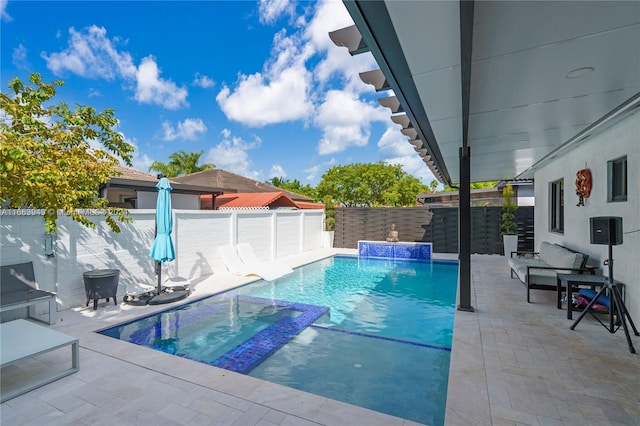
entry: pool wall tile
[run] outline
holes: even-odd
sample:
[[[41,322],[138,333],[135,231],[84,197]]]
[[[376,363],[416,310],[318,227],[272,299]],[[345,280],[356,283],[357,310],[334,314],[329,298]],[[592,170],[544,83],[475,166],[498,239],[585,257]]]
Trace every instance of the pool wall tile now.
[[[397,259],[411,259],[430,260],[432,251],[432,243],[410,243],[402,242],[394,243],[374,241],[358,241],[358,254],[362,257],[388,258]]]

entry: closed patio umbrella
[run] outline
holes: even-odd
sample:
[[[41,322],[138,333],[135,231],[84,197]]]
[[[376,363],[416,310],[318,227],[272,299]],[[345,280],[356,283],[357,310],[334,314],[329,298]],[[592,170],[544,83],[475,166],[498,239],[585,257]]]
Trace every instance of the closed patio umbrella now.
[[[172,188],[167,177],[162,177],[156,186],[158,189],[158,193],[156,209],[156,235],[150,251],[150,256],[156,261],[157,283],[157,289],[158,295],[153,298],[148,302],[152,304],[168,303],[186,297],[186,293],[170,294],[162,294],[162,270],[161,263],[175,261],[175,253],[173,243],[171,236],[173,225],[172,215],[171,192]]]

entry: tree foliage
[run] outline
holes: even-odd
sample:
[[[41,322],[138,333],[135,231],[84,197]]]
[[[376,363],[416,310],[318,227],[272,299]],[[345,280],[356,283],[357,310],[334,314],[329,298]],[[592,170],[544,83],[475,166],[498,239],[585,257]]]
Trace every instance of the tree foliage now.
[[[502,191],[503,198],[503,202],[501,218],[501,225],[502,235],[516,235],[517,231],[517,226],[515,212],[517,209],[517,205],[514,201],[515,194],[511,184],[506,184]]]
[[[299,194],[304,195],[317,201],[317,193],[315,188],[308,184],[302,185],[299,180],[295,179],[293,180],[289,180],[283,177],[273,177],[265,182],[276,187]]]
[[[478,189],[482,189],[491,188],[495,187],[498,183],[498,181],[488,181],[484,182],[473,182],[469,185],[471,190]],[[441,192],[455,192],[460,190],[457,188],[453,188],[449,186],[445,186],[444,190]]]
[[[379,162],[375,163],[358,163],[335,166],[323,174],[322,179],[316,189],[319,198],[325,200],[327,196],[336,204],[346,207],[353,207],[362,206],[369,207],[392,206],[415,206],[417,193],[428,191],[428,187],[424,185],[416,178],[407,174],[400,165],[393,165]]]
[[[55,232],[59,209],[87,227],[95,226],[79,208],[90,209],[103,209],[107,223],[114,232],[121,231],[114,217],[121,221],[129,221],[127,209],[108,208],[108,200],[99,196],[100,185],[107,183],[114,174],[114,166],[118,165],[120,158],[129,166],[134,147],[124,141],[122,134],[113,129],[119,124],[111,108],[99,113],[92,107],[77,104],[73,110],[65,103],[49,104],[56,94],[56,86],[64,86],[64,81],[57,80],[50,84],[43,81],[40,74],[32,73],[27,84],[15,77],[8,86],[13,96],[0,92],[0,142],[0,205],[4,208],[31,208],[44,210],[46,232]]]
[[[215,168],[215,164],[206,163],[198,166],[200,159],[204,152],[204,151],[188,153],[182,150],[178,151],[169,155],[170,162],[166,163],[158,161],[154,161],[149,168],[149,171],[156,171],[162,173],[164,176],[169,178],[211,169]]]
[[[335,226],[335,221],[336,221],[335,217],[336,215],[335,206],[330,196],[326,196],[324,200],[325,208],[325,231],[333,231]]]

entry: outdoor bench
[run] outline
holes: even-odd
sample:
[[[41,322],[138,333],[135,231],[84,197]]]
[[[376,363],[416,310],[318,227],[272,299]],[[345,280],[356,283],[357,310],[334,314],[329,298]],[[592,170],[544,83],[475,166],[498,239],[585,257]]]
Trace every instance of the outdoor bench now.
[[[28,307],[29,317],[53,325],[56,321],[57,306],[56,299],[56,293],[37,289],[32,261],[19,264],[1,266],[0,277],[0,312],[12,310],[25,307]],[[37,303],[49,302],[49,318],[48,322],[37,318],[35,310]]]
[[[527,290],[527,302],[530,303],[530,290],[533,289],[558,291],[558,284],[557,273],[571,273],[575,274],[587,272],[594,273],[594,269],[586,268],[586,264],[588,259],[588,255],[567,248],[562,246],[544,241],[541,245],[539,252],[512,252],[511,256],[508,260],[511,274],[511,278],[517,278],[523,283]]]

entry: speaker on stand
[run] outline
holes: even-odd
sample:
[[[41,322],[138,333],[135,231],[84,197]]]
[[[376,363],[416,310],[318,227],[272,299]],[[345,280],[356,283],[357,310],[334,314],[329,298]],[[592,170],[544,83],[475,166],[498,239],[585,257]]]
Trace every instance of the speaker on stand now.
[[[608,279],[570,328],[572,331],[589,311],[596,302],[600,296],[608,292],[610,299],[610,322],[609,327],[604,326],[610,333],[614,333],[619,329],[620,325],[623,327],[628,345],[631,353],[636,353],[635,349],[632,343],[628,328],[627,319],[635,335],[639,336],[640,334],[636,328],[624,303],[619,289],[613,277],[613,262],[612,249],[613,245],[621,245],[623,241],[622,234],[622,217],[606,216],[604,217],[594,217],[590,218],[590,240],[591,244],[608,245],[608,258],[603,262],[608,268]],[[613,315],[616,315],[617,320],[615,325],[613,321]]]

